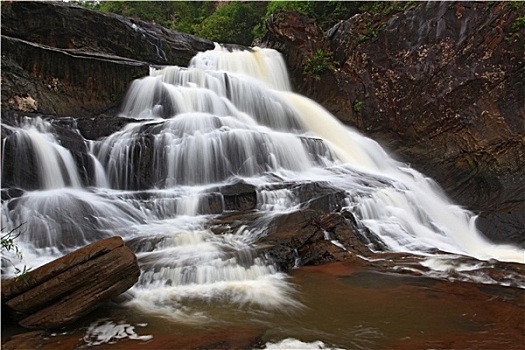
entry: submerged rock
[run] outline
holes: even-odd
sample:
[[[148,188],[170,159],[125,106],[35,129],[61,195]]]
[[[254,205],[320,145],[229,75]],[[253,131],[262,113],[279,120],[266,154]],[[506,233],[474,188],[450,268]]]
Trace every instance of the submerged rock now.
[[[57,328],[70,324],[92,311],[106,301],[119,295],[134,285],[138,279],[140,272],[136,256],[124,243],[121,237],[111,237],[91,244],[44,265],[19,277],[2,282],[2,304],[22,327],[33,329],[44,329]]]

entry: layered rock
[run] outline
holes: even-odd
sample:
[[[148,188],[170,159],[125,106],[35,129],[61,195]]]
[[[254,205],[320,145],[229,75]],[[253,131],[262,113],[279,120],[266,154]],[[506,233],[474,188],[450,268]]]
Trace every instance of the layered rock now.
[[[371,254],[371,247],[377,250],[382,250],[385,246],[378,240],[370,241],[371,235],[367,235],[365,228],[359,227],[352,213],[342,209],[345,198],[339,190],[325,183],[319,182],[296,184],[280,184],[278,189],[285,189],[298,195],[301,199],[301,204],[294,210],[286,213],[276,214],[267,219],[257,210],[252,210],[258,206],[263,205],[261,195],[256,196],[253,186],[241,182],[220,189],[224,204],[224,212],[218,211],[215,219],[210,222],[211,230],[217,234],[233,233],[244,227],[252,230],[261,229],[265,232],[256,243],[257,249],[269,257],[283,271],[288,271],[298,266],[319,265],[330,262],[350,260],[355,261],[357,255],[367,256]]]
[[[118,107],[130,83],[135,79],[149,74],[149,65],[186,65],[197,52],[212,49],[215,45],[209,41],[117,15],[104,13],[65,3],[43,2],[4,2],[2,6],[2,104],[4,108],[62,116],[89,117]]]
[[[341,22],[325,33],[321,33],[313,21],[293,12],[283,12],[273,15],[268,21],[269,32],[265,40],[265,45],[281,49],[287,60],[295,86],[303,93],[323,104],[344,122],[379,140],[403,159],[437,180],[452,198],[468,208],[482,213],[479,225],[489,237],[499,241],[523,242],[524,179],[525,150],[523,117],[525,113],[524,86],[525,29],[517,20],[525,11],[508,3],[470,3],[428,2],[395,14],[361,14]],[[311,70],[312,61],[324,65],[325,69]]]
[[[124,59],[119,57],[94,54],[79,54],[2,35],[2,104],[8,108],[28,112],[36,112],[61,116],[88,116],[100,113],[108,109],[117,107],[124,96],[130,82],[137,78],[147,75],[149,71],[148,64],[139,61]]]
[[[135,284],[140,274],[136,256],[124,243],[120,237],[111,237],[91,244],[25,274],[21,277],[2,282],[2,304],[18,320],[20,325],[27,328],[38,329],[58,328],[69,324],[92,311],[106,301],[121,294]]]
[[[93,52],[145,62],[158,65],[175,65],[186,66],[190,60],[197,52],[213,49],[214,45],[211,41],[187,34],[169,30],[161,26],[148,23],[114,14],[91,10],[78,6],[61,2],[7,2],[2,5],[2,35],[14,37],[42,45],[68,50],[67,52],[80,54]]]
[[[294,266],[313,265],[319,265],[334,261],[355,260],[357,254],[370,254],[365,237],[359,234],[352,214],[348,212],[330,214],[325,211],[308,209],[281,215],[277,217],[269,224],[270,228],[267,235],[259,242],[265,251],[280,268],[285,271],[291,270]]]

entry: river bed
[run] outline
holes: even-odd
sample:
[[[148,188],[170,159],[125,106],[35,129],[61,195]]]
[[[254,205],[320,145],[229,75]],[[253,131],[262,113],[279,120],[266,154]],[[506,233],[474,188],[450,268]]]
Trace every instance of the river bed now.
[[[277,348],[373,349],[523,349],[525,326],[525,296],[521,288],[442,280],[408,274],[402,274],[343,262],[314,267],[301,267],[291,273],[291,281],[297,289],[297,298],[304,306],[293,311],[287,310],[262,311],[247,306],[235,308],[209,304],[209,314],[217,316],[217,321],[190,325],[170,320],[164,317],[143,314],[132,309],[114,305],[100,309],[72,327],[59,332],[48,334],[38,332],[18,339],[41,349],[75,349],[79,348],[116,349],[228,349]],[[14,329],[8,330],[3,323],[2,342],[5,349],[25,347],[11,347],[6,338]]]

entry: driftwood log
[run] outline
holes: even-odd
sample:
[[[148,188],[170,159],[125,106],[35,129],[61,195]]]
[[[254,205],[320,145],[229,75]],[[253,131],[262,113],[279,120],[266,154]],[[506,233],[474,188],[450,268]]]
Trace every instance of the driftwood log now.
[[[138,279],[140,271],[135,254],[125,244],[121,237],[111,237],[88,245],[25,274],[21,277],[3,281],[1,290],[3,307],[17,320],[22,327],[33,329],[50,329],[64,326],[73,322],[92,311],[104,302],[122,293],[134,285]]]

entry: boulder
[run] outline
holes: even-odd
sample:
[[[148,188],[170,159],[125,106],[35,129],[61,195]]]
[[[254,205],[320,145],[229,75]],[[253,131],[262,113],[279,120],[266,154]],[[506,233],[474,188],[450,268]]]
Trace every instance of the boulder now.
[[[482,2],[468,3],[426,2],[416,4],[409,9],[392,13],[364,13],[342,21],[325,33],[321,32],[312,20],[294,12],[281,12],[270,17],[267,24],[269,32],[263,41],[264,45],[280,49],[287,60],[294,84],[298,91],[318,101],[344,122],[359,129],[396,153],[397,157],[435,179],[455,201],[472,210],[482,213],[484,233],[495,241],[516,242],[516,237],[523,237],[523,230],[516,230],[519,215],[525,210],[524,183],[525,146],[523,117],[525,113],[523,98],[525,94],[525,72],[523,68],[525,53],[525,27],[519,25],[519,18],[524,16],[525,9],[506,2]],[[318,51],[323,54],[321,65],[327,67],[314,74],[306,69]],[[492,213],[505,207],[513,207],[504,215]],[[496,232],[489,228],[499,227]]]
[[[292,212],[276,216],[268,225],[268,233],[258,243],[263,251],[285,272],[297,266],[310,265],[319,265],[331,262],[349,260],[355,260],[357,255],[369,256],[371,252],[367,245],[371,244],[377,249],[381,249],[381,242],[369,242],[365,236],[359,233],[355,220],[352,214],[346,211],[335,213],[328,213],[322,210],[302,209]]]
[[[95,242],[16,278],[3,281],[1,293],[2,297],[2,304],[18,321],[22,327],[33,329],[49,329],[58,328],[72,323],[81,317],[87,314],[108,300],[119,295],[134,285],[138,279],[140,272],[136,257],[120,237],[112,237]]]
[[[219,193],[223,196],[217,198],[222,198],[224,209],[228,211],[231,210],[245,211],[255,209],[257,205],[257,196],[256,189],[254,185],[248,184],[242,181],[238,181],[238,182],[228,185],[212,189],[210,191]]]

